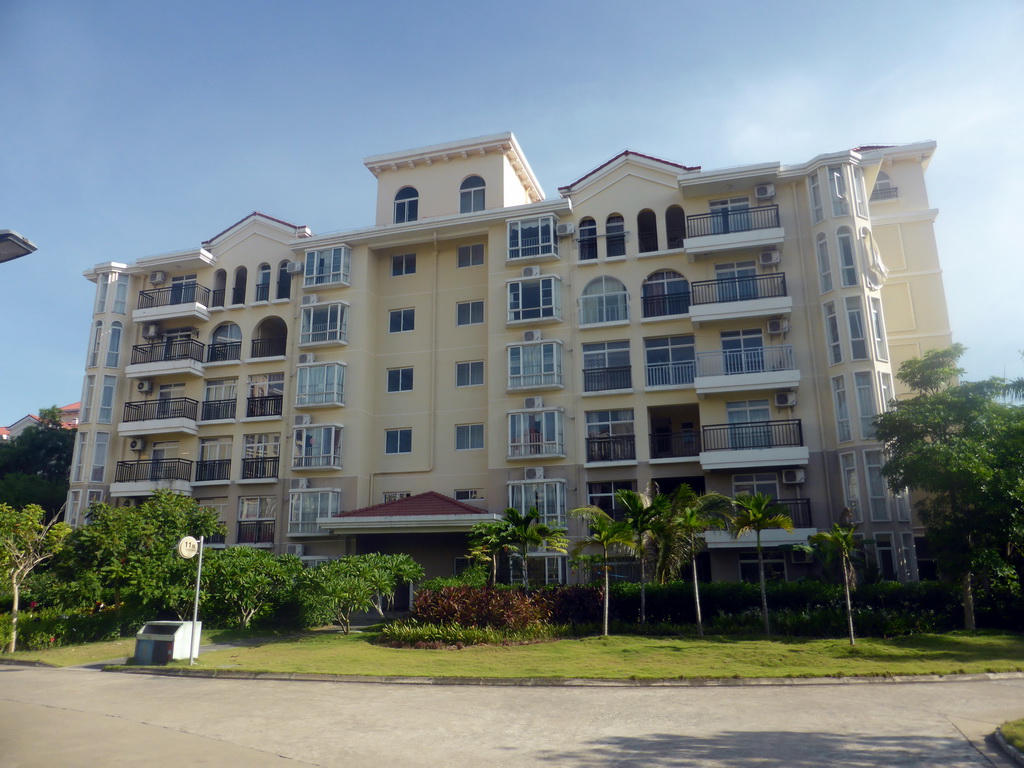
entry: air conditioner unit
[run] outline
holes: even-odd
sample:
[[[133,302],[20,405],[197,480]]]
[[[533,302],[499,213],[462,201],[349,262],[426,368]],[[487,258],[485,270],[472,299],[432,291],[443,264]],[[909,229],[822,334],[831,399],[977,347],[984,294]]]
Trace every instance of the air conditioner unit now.
[[[530,397],[526,398],[525,397],[524,406],[527,409],[534,409],[543,407],[543,397]]]
[[[307,414],[302,414],[294,417],[294,426],[305,426],[311,424],[311,416]]]
[[[775,189],[774,184],[764,184],[760,185],[755,185],[755,197],[759,200],[766,200],[774,198],[775,194]]]
[[[137,392],[144,394],[152,393],[153,388],[152,381],[143,379],[136,382],[136,386]]]
[[[307,364],[315,362],[316,358],[315,353],[303,353],[299,355],[299,364]]]
[[[308,488],[308,479],[303,477],[304,478],[295,478],[291,479],[290,484],[291,490],[300,490]]]
[[[797,402],[796,393],[792,392],[779,392],[775,394],[775,406],[778,408],[794,408]]]
[[[301,261],[290,261],[287,265],[286,270],[288,274],[298,274],[304,272],[304,263]]]
[[[523,268],[522,273],[522,277],[538,277],[540,274],[540,266],[528,266]]]
[[[780,254],[778,250],[773,249],[769,250],[761,251],[758,258],[759,263],[761,267],[775,265],[780,264]]]
[[[803,550],[791,550],[791,561],[795,564],[808,564],[812,563],[814,558],[811,552]]]
[[[302,297],[302,305],[304,306],[315,305],[319,303],[319,296],[315,294],[309,294]]]
[[[304,546],[301,544],[285,544],[285,554],[292,555],[302,557],[304,553]]]
[[[144,339],[155,339],[160,337],[161,331],[159,324],[151,323],[144,326],[142,334]]]
[[[542,332],[539,330],[528,330],[523,333],[523,342],[531,342],[540,341],[542,338]]]
[[[149,278],[150,283],[154,285],[158,285],[164,283],[167,278],[166,272],[161,270],[157,270],[150,273]]]
[[[524,479],[534,481],[543,480],[545,476],[545,472],[544,467],[526,467],[524,470]]]
[[[801,468],[795,469],[784,469],[782,472],[782,483],[791,485],[796,484],[801,484],[805,482],[805,470]]]
[[[140,452],[144,450],[146,446],[145,439],[141,438],[134,438],[129,440],[128,445],[129,450],[136,452]]]
[[[789,330],[789,322],[784,318],[770,318],[767,322],[767,330],[770,335],[781,335],[787,333]]]
[[[561,237],[566,237],[574,234],[575,230],[574,224],[570,222],[571,223],[560,223],[556,225],[556,236]]]

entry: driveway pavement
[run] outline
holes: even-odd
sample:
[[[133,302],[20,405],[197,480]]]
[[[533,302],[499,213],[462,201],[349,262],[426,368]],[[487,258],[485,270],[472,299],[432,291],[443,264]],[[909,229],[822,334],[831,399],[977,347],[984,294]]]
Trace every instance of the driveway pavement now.
[[[349,768],[386,765],[463,767],[578,766],[585,768],[663,768],[766,766],[805,768],[821,766],[1010,766],[1010,762],[984,741],[1000,722],[1024,715],[1024,679],[894,684],[687,688],[583,687],[575,688],[458,686],[179,678],[105,673],[87,669],[55,669],[0,666],[0,767],[5,768],[90,768],[210,766],[334,766]]]

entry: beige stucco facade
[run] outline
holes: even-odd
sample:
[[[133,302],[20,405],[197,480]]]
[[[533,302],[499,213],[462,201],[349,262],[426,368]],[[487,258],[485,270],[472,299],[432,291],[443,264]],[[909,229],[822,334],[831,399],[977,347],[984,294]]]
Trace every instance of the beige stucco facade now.
[[[325,236],[256,213],[194,250],[93,267],[86,276],[98,285],[69,508],[77,520],[90,500],[132,504],[157,486],[187,492],[219,511],[227,525],[226,545],[245,543],[317,559],[380,548],[417,550],[433,575],[447,574],[461,562],[468,519],[381,522],[379,530],[344,514],[409,494],[437,491],[497,516],[508,506],[537,506],[544,517],[580,533],[566,511],[590,503],[610,507],[613,490],[656,482],[666,492],[684,481],[699,490],[769,492],[791,509],[797,531],[769,537],[773,568],[795,579],[810,567],[785,549],[852,509],[865,536],[878,544],[881,570],[901,579],[915,579],[914,524],[906,500],[883,487],[869,421],[896,392],[892,373],[904,359],[951,342],[924,175],[935,144],[858,148],[786,167],[775,162],[708,172],[632,152],[621,153],[547,200],[511,133],[366,158],[378,182],[375,225]],[[701,567],[716,579],[736,580],[749,569],[752,542],[713,535]],[[537,577],[572,580],[563,557],[536,555]]]

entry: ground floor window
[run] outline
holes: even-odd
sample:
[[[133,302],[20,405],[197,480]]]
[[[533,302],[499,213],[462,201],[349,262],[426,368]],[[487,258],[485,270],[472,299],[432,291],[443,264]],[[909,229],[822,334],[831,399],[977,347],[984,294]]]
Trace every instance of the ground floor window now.
[[[773,551],[763,551],[763,556],[766,581],[786,581],[786,570],[785,557],[781,552]],[[759,583],[758,560],[756,551],[739,553],[739,568],[741,581],[755,583]]]

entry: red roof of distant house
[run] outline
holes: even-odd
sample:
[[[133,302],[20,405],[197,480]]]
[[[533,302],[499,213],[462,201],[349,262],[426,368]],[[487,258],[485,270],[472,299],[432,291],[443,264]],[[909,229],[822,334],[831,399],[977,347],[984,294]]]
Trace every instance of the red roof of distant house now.
[[[265,214],[258,211],[255,211],[245,216],[210,239],[203,241],[202,245],[208,245],[235,227],[254,216],[258,216],[296,230],[303,229],[303,226],[294,224]]]
[[[10,432],[6,427],[0,427],[0,439],[5,439],[9,438]]]
[[[428,492],[341,513],[336,517],[397,517],[488,514],[486,510],[461,502],[437,492]]]
[[[579,183],[602,170],[622,157],[633,156],[642,158],[678,168],[685,171],[695,171],[700,170],[701,166],[690,167],[653,156],[629,150],[624,150],[597,167],[566,186],[559,187],[559,192],[566,192],[570,190]]]

